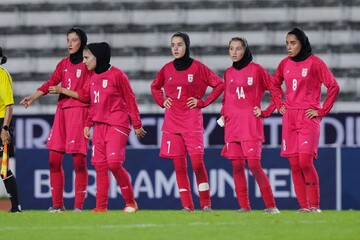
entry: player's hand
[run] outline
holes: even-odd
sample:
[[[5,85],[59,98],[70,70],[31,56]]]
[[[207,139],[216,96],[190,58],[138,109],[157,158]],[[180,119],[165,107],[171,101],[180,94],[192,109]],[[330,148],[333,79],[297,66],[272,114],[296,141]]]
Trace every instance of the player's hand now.
[[[285,106],[284,105],[280,108],[279,113],[282,115],[284,115],[285,111]]]
[[[9,144],[11,140],[11,137],[9,132],[3,129],[1,129],[1,137],[2,145],[7,144]]]
[[[62,92],[62,87],[58,86],[50,86],[49,89],[49,93],[52,94],[61,94]]]
[[[259,107],[255,106],[253,110],[253,112],[256,117],[260,117],[261,115],[261,109]]]
[[[26,108],[30,106],[33,102],[35,100],[30,96],[26,96],[28,97],[24,97],[20,102],[20,104]]]
[[[311,119],[319,116],[318,113],[318,111],[314,109],[310,109],[306,110],[306,117]]]
[[[147,132],[141,127],[142,128],[134,129],[135,133],[135,135],[139,138],[143,138],[146,134]]]
[[[170,108],[171,106],[172,99],[171,98],[167,98],[164,102],[163,105],[165,108]]]
[[[189,98],[188,99],[187,106],[191,109],[195,108],[197,107],[198,99],[194,98],[195,97],[191,97]]]
[[[85,127],[84,130],[84,137],[89,140],[91,140],[90,129],[89,127]]]
[[[220,127],[224,127],[225,125],[225,120],[224,115],[221,115],[217,120],[217,122]]]

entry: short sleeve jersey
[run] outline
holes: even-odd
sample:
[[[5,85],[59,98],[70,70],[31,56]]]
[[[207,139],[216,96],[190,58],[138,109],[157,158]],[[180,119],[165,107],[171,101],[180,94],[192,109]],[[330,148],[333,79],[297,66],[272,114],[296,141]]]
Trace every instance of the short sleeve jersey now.
[[[0,118],[4,118],[5,116],[5,110],[6,106],[14,104],[13,92],[12,87],[12,80],[11,76],[6,69],[1,66],[0,67],[0,114]]]

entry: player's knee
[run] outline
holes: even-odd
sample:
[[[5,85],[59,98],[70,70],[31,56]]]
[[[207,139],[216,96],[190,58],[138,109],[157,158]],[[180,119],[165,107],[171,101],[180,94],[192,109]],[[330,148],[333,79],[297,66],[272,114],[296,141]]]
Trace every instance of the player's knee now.
[[[176,174],[177,173],[181,173],[186,172],[187,174],[187,167],[186,158],[185,160],[181,158],[177,159],[174,159],[173,161]]]
[[[234,172],[241,172],[245,170],[245,160],[238,159],[234,159],[230,162],[232,163],[233,171]]]
[[[84,164],[80,163],[82,164],[74,164],[74,169],[75,173],[83,173],[87,172],[87,168],[86,163]]]
[[[61,171],[62,167],[61,161],[57,161],[57,160],[50,159],[49,162],[49,167],[51,172],[59,172]]]
[[[313,164],[301,164],[301,169],[304,174],[308,173],[313,171],[314,167]]]
[[[109,170],[113,172],[114,171],[116,171],[123,168],[122,164],[119,162],[112,162],[108,163],[108,166]]]
[[[301,167],[299,163],[300,162],[291,162],[290,160],[290,167],[293,172],[300,171],[301,171]]]
[[[175,172],[179,172],[179,173],[183,172],[187,172],[187,165],[183,164],[175,164]]]
[[[250,166],[249,164],[249,169],[252,174],[254,177],[259,175],[260,173],[261,175],[262,169],[262,168],[258,166]]]
[[[106,164],[98,164],[94,165],[94,166],[97,173],[106,172],[108,171],[108,165]]]
[[[205,170],[205,166],[203,162],[196,162],[198,163],[194,163],[192,166],[195,173],[195,174],[200,173]]]

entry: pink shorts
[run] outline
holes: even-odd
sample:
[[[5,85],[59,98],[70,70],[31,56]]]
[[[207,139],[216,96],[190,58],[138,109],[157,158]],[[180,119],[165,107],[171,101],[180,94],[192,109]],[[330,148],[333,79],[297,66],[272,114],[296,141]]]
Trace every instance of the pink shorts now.
[[[88,108],[84,107],[75,107],[71,108],[64,108],[66,109],[57,108],[55,115],[53,124],[46,145],[48,149],[49,149],[72,154],[73,153],[79,153],[87,155],[88,140],[84,136],[85,119],[86,119],[88,112]]]
[[[318,154],[318,148],[320,132],[320,122],[321,118],[317,117],[312,119],[310,119],[305,116],[307,110],[298,110],[286,109],[282,122],[283,123],[282,130],[282,141],[281,156],[286,157],[298,156],[300,152],[303,153],[312,154],[316,159]]]
[[[111,162],[116,162],[123,163],[125,160],[125,155],[126,145],[130,131],[131,130],[123,127],[113,126],[108,125],[99,123],[95,123],[93,136],[92,143],[93,144],[92,149],[92,155],[91,164],[96,165],[107,164]]]
[[[236,159],[241,159],[239,158],[246,159],[259,159],[261,158],[262,146],[262,142],[257,140],[253,140],[249,141],[233,142],[228,143],[224,146],[222,150],[221,155],[231,160]]]
[[[175,134],[173,133],[163,132],[160,150],[160,157],[173,159],[179,157],[186,157],[186,149],[189,155],[198,154],[204,154],[204,149],[203,132],[191,132]]]

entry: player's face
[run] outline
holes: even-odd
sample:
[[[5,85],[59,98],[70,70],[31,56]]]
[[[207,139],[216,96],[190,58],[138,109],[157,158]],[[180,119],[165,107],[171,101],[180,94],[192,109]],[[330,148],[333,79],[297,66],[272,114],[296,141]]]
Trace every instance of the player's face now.
[[[80,48],[81,44],[81,40],[79,36],[74,32],[72,32],[67,35],[67,45],[69,53],[72,54],[76,53]]]
[[[171,48],[172,54],[176,60],[177,59],[182,58],[185,54],[186,50],[186,46],[184,41],[183,38],[176,36],[171,39]]]
[[[241,41],[233,40],[235,41],[231,41],[229,45],[229,52],[230,58],[231,58],[233,62],[237,62],[241,60],[243,58],[245,51],[245,49],[242,42]]]
[[[88,70],[94,70],[96,67],[96,57],[92,54],[90,50],[86,49],[84,49],[83,54],[83,62],[86,66]]]
[[[288,54],[291,57],[295,57],[300,53],[301,49],[301,43],[296,36],[292,34],[288,34],[286,38],[286,46]]]

